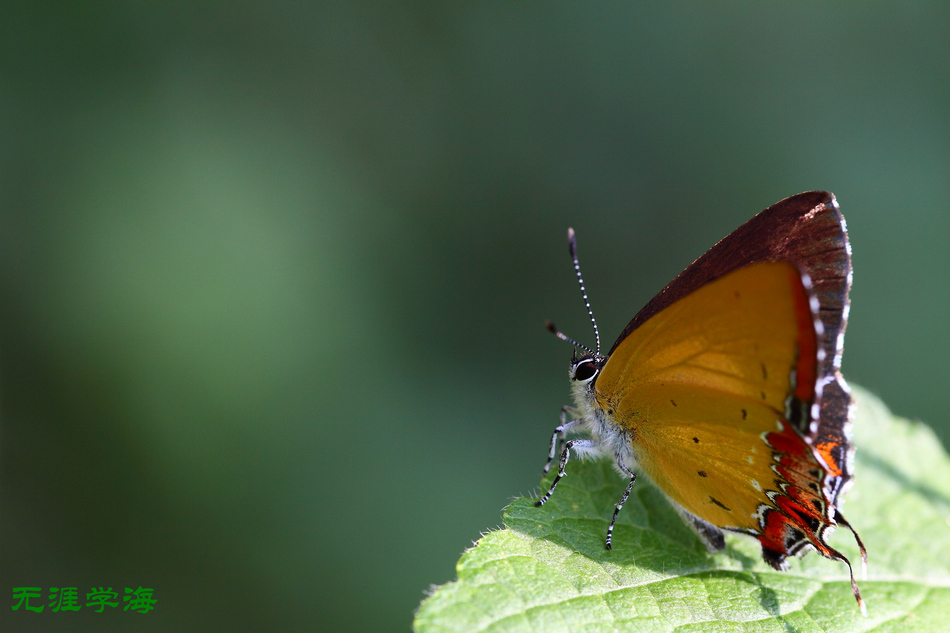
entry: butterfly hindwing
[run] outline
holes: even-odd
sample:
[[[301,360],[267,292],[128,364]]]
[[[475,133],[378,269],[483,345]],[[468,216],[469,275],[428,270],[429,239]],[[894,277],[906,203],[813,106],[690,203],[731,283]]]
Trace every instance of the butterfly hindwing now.
[[[761,262],[738,269],[704,285],[652,316],[632,333],[612,352],[595,383],[596,401],[630,437],[633,454],[642,471],[682,510],[716,527],[769,537],[770,521],[784,546],[776,552],[783,557],[813,540],[821,544],[821,527],[833,523],[832,507],[823,484],[826,469],[790,420],[793,410],[804,409],[814,396],[819,326],[812,315],[812,300],[798,267],[786,262]]]

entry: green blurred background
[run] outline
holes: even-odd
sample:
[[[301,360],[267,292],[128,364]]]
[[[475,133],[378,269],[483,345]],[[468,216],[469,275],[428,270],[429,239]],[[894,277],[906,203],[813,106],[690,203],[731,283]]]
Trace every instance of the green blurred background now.
[[[406,631],[424,589],[454,579],[454,562],[482,531],[497,526],[511,497],[534,492],[559,407],[569,400],[566,372],[571,350],[542,329],[546,317],[583,342],[593,341],[566,252],[565,229],[575,227],[591,300],[608,344],[640,306],[705,249],[764,207],[806,189],[832,190],[849,222],[855,270],[845,376],[879,393],[896,412],[932,423],[945,443],[950,437],[944,406],[950,354],[950,4],[925,2],[541,3],[284,3],[4,3],[0,11],[0,401],[1,602],[17,586],[154,587],[158,608],[150,613],[22,613],[0,606],[4,631]]]

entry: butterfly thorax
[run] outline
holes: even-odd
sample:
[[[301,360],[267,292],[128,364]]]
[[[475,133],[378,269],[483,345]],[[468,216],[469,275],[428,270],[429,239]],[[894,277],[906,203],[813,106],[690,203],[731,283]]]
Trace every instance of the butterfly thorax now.
[[[604,409],[598,401],[595,394],[596,379],[607,359],[601,355],[586,355],[572,359],[569,373],[573,399],[583,425],[586,430],[595,441],[595,446],[582,452],[587,456],[605,456],[619,460],[631,470],[637,465],[632,450],[634,437],[632,431],[620,425],[613,417],[611,412]]]

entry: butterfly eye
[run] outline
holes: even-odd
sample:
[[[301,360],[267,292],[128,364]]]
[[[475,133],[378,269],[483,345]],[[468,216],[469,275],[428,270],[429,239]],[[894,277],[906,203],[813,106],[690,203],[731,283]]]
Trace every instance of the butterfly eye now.
[[[586,381],[592,378],[598,371],[596,364],[590,360],[586,362],[583,362],[576,367],[574,371],[573,380],[578,381]]]

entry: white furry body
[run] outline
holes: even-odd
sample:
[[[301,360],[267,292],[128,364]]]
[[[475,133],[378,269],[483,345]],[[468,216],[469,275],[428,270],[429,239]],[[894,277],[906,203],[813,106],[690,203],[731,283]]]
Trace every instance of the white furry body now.
[[[582,429],[588,432],[594,444],[583,446],[576,446],[574,452],[583,459],[594,457],[609,457],[613,460],[620,475],[626,477],[622,470],[615,462],[619,461],[630,470],[636,469],[637,461],[633,451],[633,436],[611,418],[598,404],[592,391],[593,378],[585,381],[571,380],[572,393],[576,409],[577,418]],[[572,363],[570,374],[573,376],[575,368]]]

